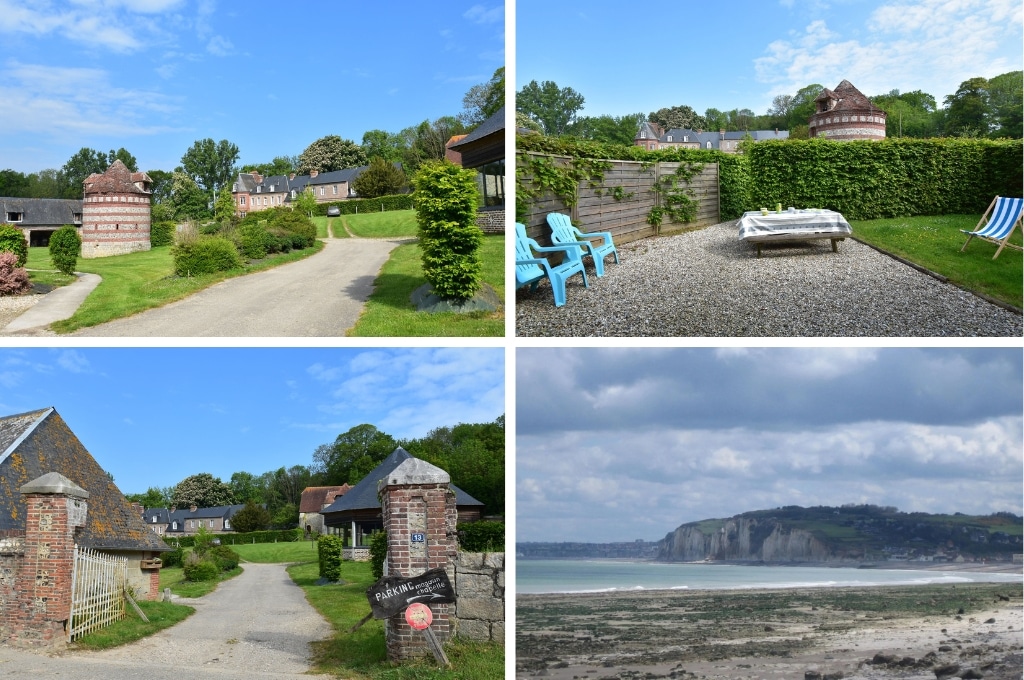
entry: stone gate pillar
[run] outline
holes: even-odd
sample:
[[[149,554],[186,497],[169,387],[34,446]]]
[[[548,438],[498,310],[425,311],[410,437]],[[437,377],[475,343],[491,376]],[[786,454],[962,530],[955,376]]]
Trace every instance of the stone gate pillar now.
[[[24,543],[24,557],[16,577],[15,588],[17,596],[9,616],[10,643],[19,646],[43,646],[63,643],[66,623],[70,617],[75,530],[85,525],[89,493],[64,476],[53,471],[21,487],[20,491],[26,506],[26,529]]]
[[[378,483],[378,491],[381,498],[384,528],[388,533],[387,576],[415,577],[430,569],[445,568],[451,583],[455,582],[454,562],[458,551],[456,528],[457,516],[454,493],[449,489],[450,477],[447,472],[422,460],[409,458]],[[385,620],[385,628],[388,658],[394,661],[431,654],[422,633],[410,628],[402,612]],[[444,641],[452,634],[450,616],[454,618],[455,604],[430,604],[433,616],[431,629],[440,641]]]

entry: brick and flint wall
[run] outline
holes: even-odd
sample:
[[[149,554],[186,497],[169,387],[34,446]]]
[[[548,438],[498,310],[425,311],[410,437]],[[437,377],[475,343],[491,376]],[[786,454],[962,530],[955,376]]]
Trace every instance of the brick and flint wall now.
[[[139,194],[100,194],[85,196],[82,211],[82,225],[80,231],[82,239],[82,258],[93,258],[150,250],[151,211],[150,196]]]

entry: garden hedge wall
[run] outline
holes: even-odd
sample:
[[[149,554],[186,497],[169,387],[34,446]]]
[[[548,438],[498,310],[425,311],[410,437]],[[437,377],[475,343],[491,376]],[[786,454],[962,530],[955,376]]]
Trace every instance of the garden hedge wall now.
[[[1020,196],[1024,147],[1021,140],[996,141],[980,139],[943,138],[939,139],[889,139],[877,141],[834,142],[823,140],[766,141],[750,145],[746,151],[749,162],[751,201],[748,208],[783,206],[829,208],[841,212],[846,218],[859,220],[901,216],[983,213],[995,195]]]
[[[342,214],[349,214],[413,209],[412,194],[399,194],[367,199],[355,199],[318,204],[315,211],[317,216],[326,216],[328,207],[337,206]]]
[[[693,163],[718,162],[720,170],[721,220],[737,219],[745,211],[780,203],[784,206],[829,208],[842,212],[847,219],[870,219],[898,216],[956,214],[981,214],[996,195],[1019,197],[1024,179],[1024,140],[995,140],[954,138],[835,142],[823,139],[766,141],[749,144],[742,155],[706,150],[677,148],[651,151],[635,146],[610,145],[571,138],[556,138],[530,134],[517,136],[517,150],[591,159],[688,162]]]
[[[305,536],[303,529],[297,529],[265,531],[259,531],[243,533],[219,533],[212,536],[219,539],[223,545],[282,542],[291,542],[303,540]],[[164,536],[164,541],[169,545],[179,547],[194,547],[195,536],[168,537]]]

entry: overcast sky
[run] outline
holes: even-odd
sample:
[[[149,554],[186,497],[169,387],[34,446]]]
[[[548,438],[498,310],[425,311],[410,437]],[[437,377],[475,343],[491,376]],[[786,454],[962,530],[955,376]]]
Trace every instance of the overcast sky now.
[[[812,83],[833,89],[846,78],[867,96],[919,90],[934,96],[939,105],[967,79],[978,76],[988,78],[1023,67],[1022,0],[746,0],[716,3],[685,2],[631,7],[615,0],[516,0],[516,90],[533,80],[553,80],[561,87],[571,87],[586,98],[583,115],[650,113],[666,106],[689,105],[702,115],[709,106],[725,111],[742,107],[764,115],[777,94],[792,94]]]
[[[789,505],[811,506],[862,503],[897,506],[902,511],[989,513],[1007,510],[1021,515],[1024,492],[1022,349],[674,349],[518,348],[516,366],[517,541],[601,541],[658,540],[682,523]]]
[[[240,148],[239,164],[270,162],[274,157],[298,155],[313,141],[332,134],[361,143],[364,132],[378,128],[393,133],[421,122],[462,112],[462,96],[474,85],[487,82],[505,61],[504,8],[501,0],[443,0],[378,3],[325,0],[274,3],[219,0],[0,0],[0,167],[27,173],[63,166],[82,146],[105,152],[124,147],[138,159],[139,170],[173,170],[194,141],[206,138],[229,140]]]
[[[312,464],[314,448],[365,422],[399,439],[423,437],[436,427],[493,421],[504,413],[504,352],[502,348],[422,348],[34,348],[0,349],[0,416],[12,415],[53,406],[101,466],[112,474],[122,493],[143,493],[150,487],[171,487],[190,475],[207,472],[228,482],[233,472],[244,471],[257,475],[283,467]]]

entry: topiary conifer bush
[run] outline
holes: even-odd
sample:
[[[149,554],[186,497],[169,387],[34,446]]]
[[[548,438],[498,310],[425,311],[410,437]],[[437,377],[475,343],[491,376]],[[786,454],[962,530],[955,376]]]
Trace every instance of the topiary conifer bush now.
[[[16,267],[24,267],[27,261],[28,247],[25,237],[21,230],[11,225],[0,225],[0,252],[12,252],[16,257]]]
[[[446,160],[423,163],[412,179],[414,188],[413,201],[416,210],[424,274],[434,294],[445,300],[464,301],[473,297],[480,288],[482,266],[477,252],[483,240],[483,233],[476,224],[476,214],[479,200],[474,171],[461,168]]]
[[[77,259],[80,254],[82,241],[77,229],[70,225],[65,225],[53,233],[49,241],[49,251],[51,262],[56,269],[66,275],[73,275],[77,264]]]

